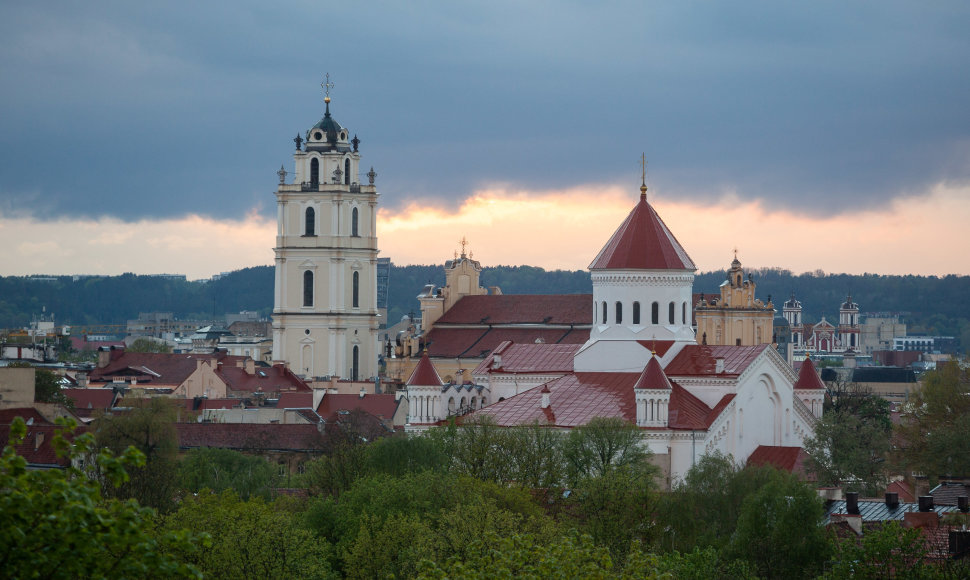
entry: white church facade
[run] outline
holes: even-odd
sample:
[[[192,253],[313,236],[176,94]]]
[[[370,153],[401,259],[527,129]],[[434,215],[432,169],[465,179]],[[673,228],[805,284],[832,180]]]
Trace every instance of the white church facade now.
[[[503,427],[537,423],[566,431],[597,417],[620,417],[636,425],[670,483],[678,480],[705,454],[721,452],[743,463],[756,454],[769,455],[774,452],[798,452],[821,416],[824,387],[809,360],[804,363],[799,376],[770,345],[743,346],[698,344],[691,326],[694,262],[647,201],[645,185],[637,204],[591,264],[593,325],[586,344],[502,343],[475,370],[468,385],[443,384],[427,356],[423,357],[408,381],[410,430],[419,431],[454,415],[487,416]]]
[[[378,374],[377,245],[376,223],[378,198],[373,169],[367,173],[368,183],[363,185],[359,180],[360,165],[359,140],[331,116],[328,81],[324,117],[301,136],[296,136],[295,166],[292,181],[287,180],[288,173],[281,166],[276,194],[278,214],[278,228],[275,247],[275,277],[273,323],[273,361],[287,363],[293,372],[310,380],[326,377],[353,380],[370,380]]]

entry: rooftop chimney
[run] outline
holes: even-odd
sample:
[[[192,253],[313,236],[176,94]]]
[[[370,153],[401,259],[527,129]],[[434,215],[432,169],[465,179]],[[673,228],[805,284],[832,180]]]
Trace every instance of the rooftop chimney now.
[[[541,392],[541,402],[540,406],[543,410],[549,408],[550,404],[550,391],[548,386],[544,386]]]
[[[366,389],[363,387],[362,386],[359,393],[359,397],[362,398],[364,398],[366,394]]]
[[[860,513],[858,504],[859,494],[858,492],[846,492],[846,513],[856,515]]]
[[[885,502],[886,506],[890,509],[896,509],[899,505],[898,492],[885,492]]]
[[[500,369],[502,366],[502,358],[501,354],[494,354],[493,357],[492,368],[495,369]]]
[[[716,357],[715,360],[715,372],[719,374],[724,372],[724,357]]]
[[[921,496],[918,498],[919,512],[929,512],[934,511],[934,499],[932,495],[928,495],[926,496]]]
[[[957,504],[960,511],[964,513],[970,512],[970,501],[968,501],[968,496],[964,495],[957,498]]]

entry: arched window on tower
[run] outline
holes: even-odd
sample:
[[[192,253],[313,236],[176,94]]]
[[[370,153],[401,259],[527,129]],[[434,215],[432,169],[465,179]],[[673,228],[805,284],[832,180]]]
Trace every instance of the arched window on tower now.
[[[685,300],[682,305],[682,324],[686,325],[687,302]]]
[[[670,301],[668,311],[668,317],[670,325],[675,323],[675,306],[674,302]]]
[[[622,303],[618,301],[615,304],[615,314],[616,318],[615,323],[620,325],[622,322]]]
[[[606,324],[607,322],[607,311],[608,307],[606,302],[605,300],[602,304],[602,324]]]
[[[316,186],[319,184],[319,159],[313,158],[310,163],[310,181],[311,185]]]
[[[659,324],[659,302],[653,302],[651,306],[651,324]]]
[[[313,307],[313,272],[309,270],[305,270],[303,277],[303,307]]]
[[[352,352],[352,358],[351,381],[358,381],[359,369],[359,347],[355,345]]]
[[[632,322],[635,326],[640,324],[640,304],[638,301],[634,301],[632,308]]]
[[[307,207],[305,213],[305,236],[315,236],[315,210],[311,207]]]
[[[358,208],[354,207],[352,210],[351,229],[351,234],[354,238],[359,236],[359,213]]]
[[[359,308],[359,272],[355,271],[353,274],[352,302],[353,308]]]
[[[350,163],[349,159],[345,159],[344,170],[344,184],[348,185],[351,183],[350,178]]]

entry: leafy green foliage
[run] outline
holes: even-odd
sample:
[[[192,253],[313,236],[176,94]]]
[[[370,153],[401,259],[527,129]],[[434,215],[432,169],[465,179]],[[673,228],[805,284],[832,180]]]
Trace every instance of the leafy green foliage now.
[[[134,340],[130,345],[126,347],[126,351],[140,353],[171,353],[172,349],[169,345],[161,341],[145,337]]]
[[[808,468],[816,474],[820,485],[846,485],[871,497],[879,494],[887,484],[886,459],[889,451],[892,431],[888,402],[853,384],[836,386],[838,393],[832,399],[816,426],[814,435],[805,442],[805,449],[809,457]]]
[[[769,468],[765,472],[769,480],[756,491],[745,498],[737,522],[737,526],[726,552],[729,556],[748,561],[763,578],[811,578],[822,571],[822,566],[828,557],[829,542],[822,524],[824,513],[823,505],[813,489],[790,474]]]
[[[927,549],[921,530],[914,528],[904,529],[898,522],[892,521],[878,528],[867,530],[859,541],[845,540],[836,543],[836,552],[833,565],[823,577],[827,579],[852,578],[863,580],[877,580],[885,578],[902,577],[917,579],[933,577],[932,570],[925,561]]]
[[[76,578],[201,577],[197,569],[170,554],[174,551],[187,555],[209,542],[208,538],[173,529],[153,536],[148,534],[154,512],[131,501],[103,500],[98,483],[90,479],[78,468],[32,471],[26,470],[26,461],[8,445],[0,458],[0,568],[5,578]],[[111,485],[121,483],[126,477],[125,469],[135,467],[145,460],[137,450],[127,449],[119,456],[103,451],[97,455],[96,465]],[[90,434],[79,435],[69,442],[62,434],[57,434],[54,441],[56,447],[73,460],[94,456],[94,440]],[[11,444],[17,444],[23,440],[27,430],[24,421],[18,417],[11,428]],[[68,431],[74,428],[73,422],[61,419],[59,423]]]
[[[124,499],[135,499],[141,504],[164,512],[173,508],[177,492],[177,460],[178,440],[175,428],[176,408],[173,401],[160,396],[128,403],[130,410],[100,417],[92,425],[98,446],[119,454],[129,447],[134,447],[146,457],[144,465],[130,469],[129,480],[120,486],[116,487],[105,484],[102,489],[106,496]]]
[[[198,550],[189,551],[173,550],[171,555],[190,562],[204,573],[205,578],[233,580],[239,578],[334,578],[330,565],[332,550],[328,544],[317,539],[311,532],[300,525],[301,520],[279,503],[269,504],[257,497],[244,502],[230,489],[218,494],[208,492],[186,497],[178,510],[162,518],[158,531],[163,534],[185,528],[208,533],[212,539],[210,543]]]
[[[575,485],[586,478],[603,476],[614,468],[625,467],[638,471],[646,471],[653,475],[660,474],[658,470],[649,463],[649,451],[642,444],[640,430],[634,425],[619,418],[595,417],[585,425],[570,430],[564,451],[570,482]]]
[[[252,496],[259,496],[268,499],[272,488],[277,478],[276,471],[270,463],[261,457],[248,455],[233,450],[213,448],[204,448],[190,450],[178,464],[178,479],[180,487],[195,494],[206,488],[218,493],[228,489],[235,491],[241,498],[246,499]]]
[[[899,447],[896,454],[896,459],[901,469],[908,471],[921,471],[933,479],[942,476],[959,476],[970,475],[970,378],[967,371],[954,363],[924,375],[922,388],[914,394],[905,408],[897,439]]]

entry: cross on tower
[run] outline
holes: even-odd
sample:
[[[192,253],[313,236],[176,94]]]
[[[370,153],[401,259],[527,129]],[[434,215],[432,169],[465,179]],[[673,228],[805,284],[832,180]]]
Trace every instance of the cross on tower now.
[[[465,250],[468,243],[465,237],[463,236],[461,240],[459,242],[461,246],[461,254],[463,258],[466,254]]]
[[[325,102],[329,103],[330,101],[329,92],[335,85],[331,82],[329,77],[329,73],[326,73],[325,80],[321,83],[321,87],[325,90]]]

